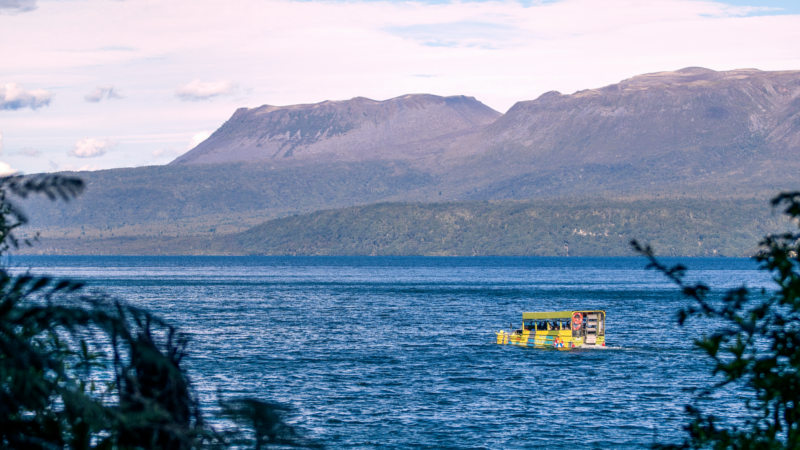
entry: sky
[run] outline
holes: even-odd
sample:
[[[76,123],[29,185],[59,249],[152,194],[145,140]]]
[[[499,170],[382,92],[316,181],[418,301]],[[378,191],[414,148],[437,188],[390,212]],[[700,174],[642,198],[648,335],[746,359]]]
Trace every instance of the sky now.
[[[637,0],[390,1],[386,0],[299,1],[281,0],[0,0],[0,174],[102,169],[165,164],[192,148],[225,122],[237,108],[343,100],[359,96],[383,100],[411,93],[472,96],[502,113],[518,101],[531,100],[552,89],[565,93],[608,85],[639,74],[697,66],[718,70],[753,68],[764,70],[800,70],[800,0],[747,1]]]

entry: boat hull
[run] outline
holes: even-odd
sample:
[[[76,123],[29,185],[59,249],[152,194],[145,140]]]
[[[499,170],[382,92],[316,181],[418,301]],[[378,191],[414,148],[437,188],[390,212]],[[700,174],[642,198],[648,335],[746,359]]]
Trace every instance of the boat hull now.
[[[533,332],[526,330],[509,332],[504,330],[501,330],[496,333],[496,343],[502,345],[511,345],[524,347],[545,348],[550,348],[562,350],[569,350],[575,348],[595,348],[605,346],[604,336],[597,336],[595,344],[587,344],[582,336],[573,336],[571,330],[563,330],[541,331]]]

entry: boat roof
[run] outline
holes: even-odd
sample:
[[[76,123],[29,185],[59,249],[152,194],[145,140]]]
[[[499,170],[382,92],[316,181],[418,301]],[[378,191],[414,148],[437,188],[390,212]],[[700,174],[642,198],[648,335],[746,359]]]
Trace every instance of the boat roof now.
[[[568,311],[560,311],[538,312],[523,312],[523,320],[530,319],[552,319],[571,318],[575,312],[579,312],[583,314],[592,313],[601,313],[605,316],[605,311],[601,310],[572,310]]]

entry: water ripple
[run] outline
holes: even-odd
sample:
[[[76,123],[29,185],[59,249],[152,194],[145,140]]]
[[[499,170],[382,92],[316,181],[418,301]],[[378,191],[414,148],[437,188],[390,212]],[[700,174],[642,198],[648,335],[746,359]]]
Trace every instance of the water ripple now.
[[[233,258],[31,257],[14,260],[18,267],[31,267],[33,271],[78,278],[164,316],[192,336],[188,363],[205,410],[216,411],[216,393],[253,396],[285,403],[293,408],[293,420],[313,437],[335,448],[520,448],[537,445],[552,448],[642,448],[657,442],[677,442],[683,437],[684,405],[693,397],[692,389],[709,386],[708,365],[690,343],[705,325],[679,329],[673,324],[676,311],[686,304],[673,288],[655,274],[643,271],[644,262],[638,259],[478,258]],[[544,351],[493,345],[494,331],[519,322],[521,311],[570,309],[574,307],[606,309],[609,346],[601,351]],[[716,288],[732,287],[741,279],[753,286],[767,285],[750,261],[715,259],[683,262]],[[735,418],[734,390],[709,401],[716,414]]]

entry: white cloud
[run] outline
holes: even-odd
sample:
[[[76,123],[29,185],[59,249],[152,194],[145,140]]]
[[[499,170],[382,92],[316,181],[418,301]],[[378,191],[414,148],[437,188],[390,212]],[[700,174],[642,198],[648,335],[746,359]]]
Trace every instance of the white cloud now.
[[[94,171],[102,169],[99,166],[92,164],[77,165],[71,164],[65,164],[59,165],[51,163],[52,171],[68,171],[73,172],[90,171]]]
[[[1,161],[0,162],[0,176],[5,176],[12,175],[19,172],[18,170],[12,168],[8,163]]]
[[[180,99],[193,101],[209,99],[218,96],[231,94],[235,87],[234,83],[227,81],[204,82],[199,80],[194,80],[177,89],[176,94]]]
[[[205,140],[212,134],[212,131],[204,130],[193,134],[183,146],[184,147],[163,147],[152,151],[151,154],[154,158],[161,159],[167,158],[172,159],[192,149]]]
[[[100,140],[92,138],[84,138],[75,143],[75,148],[68,153],[72,156],[80,158],[89,158],[98,157],[104,155],[110,145],[107,140]]]
[[[164,148],[160,148],[151,152],[151,155],[156,158],[167,157],[174,157],[179,155],[183,152],[175,149]]]
[[[165,147],[159,148],[151,152],[151,154],[154,158],[161,159],[167,158],[171,160],[179,156],[187,151],[192,149],[205,140],[212,134],[212,131],[205,130],[193,134],[183,147],[184,148],[172,147]]]
[[[205,130],[206,131],[201,131],[192,135],[189,144],[188,149],[192,149],[208,138],[213,132]]]
[[[412,39],[423,45],[433,47],[472,47],[490,49],[495,49],[504,43],[511,42],[515,39],[519,39],[519,34],[522,30],[499,22],[481,21],[464,21],[462,22],[451,22],[424,24],[416,24],[386,28],[385,31],[403,38]]]
[[[1,131],[0,133],[0,154],[2,153],[3,147],[3,135]]]
[[[4,85],[0,85],[0,110],[14,110],[26,108],[37,109],[37,108],[49,105],[52,95],[48,92],[42,89],[26,90],[16,83],[7,83]]]
[[[122,97],[113,86],[101,86],[96,88],[91,92],[85,95],[84,99],[88,102],[96,103],[102,100],[118,99],[122,98]]]

